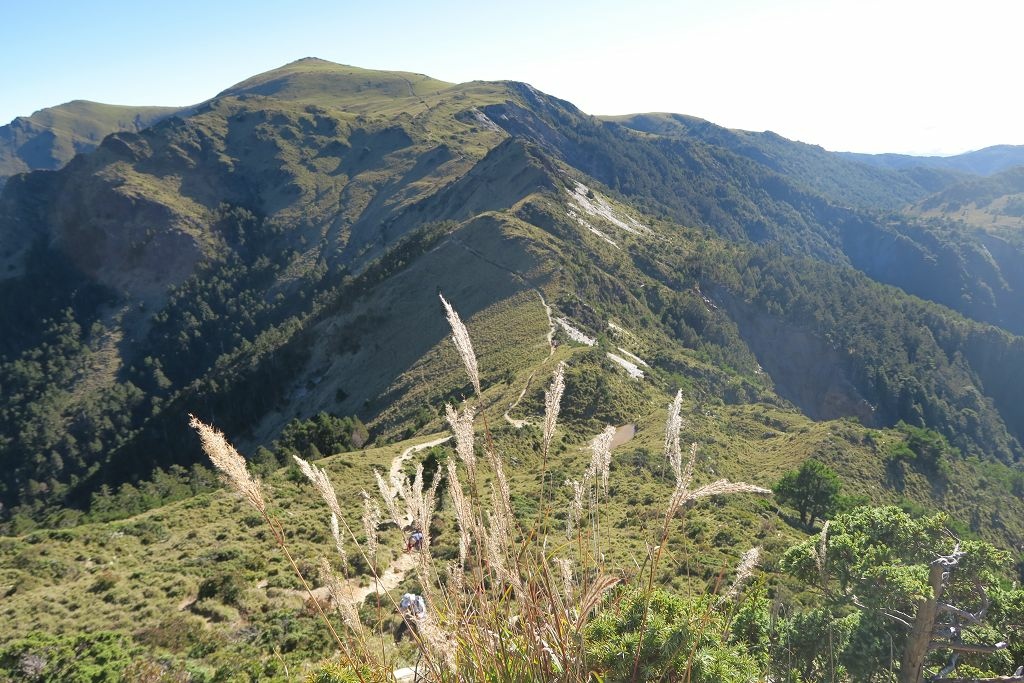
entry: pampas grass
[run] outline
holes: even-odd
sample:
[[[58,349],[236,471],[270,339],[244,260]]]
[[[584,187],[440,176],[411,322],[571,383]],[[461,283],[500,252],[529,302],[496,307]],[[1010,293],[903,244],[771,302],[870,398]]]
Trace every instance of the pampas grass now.
[[[477,397],[481,397],[481,389],[477,361],[468,332],[457,313],[443,295],[439,295],[446,312],[446,316],[452,330],[453,341],[462,360]]]
[[[820,534],[820,538],[815,558],[821,581],[821,585],[824,586],[827,584],[826,561],[826,557],[828,534],[831,520],[826,520],[823,524]]]
[[[560,362],[554,371],[551,384],[545,392],[545,411],[542,435],[541,493],[540,498],[540,522],[542,526],[546,523],[547,509],[547,470],[550,445],[554,435],[561,406],[561,399],[564,392],[564,362]]]
[[[249,473],[245,460],[226,439],[222,433],[211,426],[205,424],[190,414],[189,426],[196,430],[200,437],[203,449],[227,485],[241,496],[262,515],[266,515],[267,508],[259,481]]]
[[[466,467],[468,475],[471,481],[476,481],[476,457],[474,443],[475,436],[473,425],[475,411],[472,406],[465,406],[461,414],[456,408],[446,403],[445,408],[446,419],[455,438],[457,455]]]
[[[396,500],[398,496],[398,491],[391,486],[385,479],[383,475],[380,471],[375,469],[374,474],[379,493],[387,511],[391,521],[399,528],[403,528],[404,524],[401,516],[398,511]]]
[[[606,495],[609,482],[611,459],[611,445],[617,429],[612,426],[606,426],[604,430],[590,442],[592,457],[589,467],[592,471],[593,478]]]
[[[671,523],[677,515],[688,504],[709,496],[749,493],[768,495],[772,493],[770,489],[740,482],[735,483],[722,479],[694,490],[690,489],[694,473],[697,451],[697,443],[691,444],[689,457],[684,467],[682,460],[680,435],[683,424],[681,417],[682,393],[679,389],[669,407],[665,435],[665,454],[675,478],[675,486],[667,504],[660,541],[650,553],[644,604],[640,632],[645,632],[650,609],[650,602],[654,587],[654,577],[671,531]],[[637,648],[634,658],[632,681],[636,679],[639,670],[641,649]]]
[[[560,362],[556,367],[553,375],[551,384],[545,392],[545,412],[542,436],[542,444],[544,457],[549,453],[550,445],[554,435],[565,386],[564,379],[565,362]]]
[[[740,561],[737,567],[735,577],[729,589],[724,596],[727,599],[734,599],[738,597],[742,588],[753,575],[754,571],[759,562],[761,547],[754,547],[745,552]]]
[[[370,561],[371,566],[375,568],[377,565],[376,561],[379,542],[378,530],[381,520],[381,513],[379,505],[364,490],[361,494],[363,499],[363,514],[361,518],[365,536],[366,553]]]
[[[539,523],[526,529],[514,514],[506,466],[492,439],[485,419],[477,362],[469,334],[453,306],[441,296],[455,344],[476,396],[476,405],[445,406],[445,418],[455,438],[455,456],[445,459],[443,471],[452,516],[458,528],[458,559],[436,563],[431,552],[431,528],[441,476],[435,476],[430,487],[425,486],[423,464],[418,464],[414,477],[400,476],[389,482],[381,472],[373,472],[380,501],[363,491],[362,540],[349,528],[327,471],[296,456],[295,462],[327,509],[334,546],[345,564],[347,540],[353,544],[370,569],[375,585],[379,585],[377,562],[382,509],[400,529],[407,520],[425,534],[413,569],[429,610],[425,616],[405,616],[426,681],[502,680],[580,683],[601,677],[587,665],[585,629],[622,578],[604,572],[600,544],[600,502],[610,489],[614,427],[608,426],[590,442],[590,460],[578,479],[567,479],[566,542],[550,542],[546,534],[547,501],[544,486],[548,456],[555,436],[564,388],[565,363],[557,364],[546,392],[540,450],[542,480]],[[707,497],[744,493],[765,494],[769,489],[722,479],[693,489],[697,444],[691,446],[685,462],[680,442],[682,426],[680,390],[669,407],[665,437],[665,456],[676,480],[667,502],[659,543],[653,544],[636,580],[647,603],[639,631],[645,630],[655,573],[675,520],[689,505]],[[374,679],[388,679],[394,666],[381,636],[366,628],[328,561],[320,560],[320,576],[352,637],[342,640],[317,600],[312,600],[348,662],[359,663],[353,671],[361,681],[368,670]],[[243,459],[217,431],[192,418],[204,447],[226,482],[264,517],[307,592],[314,596],[287,548],[284,531],[268,510],[260,483],[249,474]],[[757,564],[758,548],[745,553],[727,597],[737,595]],[[483,455],[477,457],[475,423],[478,413],[483,419]],[[378,593],[378,628],[384,623],[380,608],[382,598],[398,608],[390,593]],[[488,476],[490,486],[478,493],[478,482]]]
[[[269,514],[259,481],[249,473],[245,460],[227,441],[223,434],[190,414],[189,425],[198,432],[204,450],[227,484],[240,495],[256,510],[271,529],[276,543],[285,556],[331,634],[343,652],[347,652],[350,648],[342,640],[316,598],[288,548],[284,529],[278,520]]]

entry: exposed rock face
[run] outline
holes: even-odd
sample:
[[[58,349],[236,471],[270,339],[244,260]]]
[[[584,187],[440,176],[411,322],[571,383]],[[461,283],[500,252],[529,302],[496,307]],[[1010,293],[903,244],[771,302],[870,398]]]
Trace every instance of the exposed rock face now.
[[[716,290],[712,296],[727,308],[736,323],[745,342],[755,354],[760,364],[772,379],[778,394],[796,405],[813,420],[827,420],[845,417],[855,417],[865,426],[880,427],[887,422],[854,384],[849,374],[849,366],[842,354],[828,345],[825,340],[812,332],[787,324],[766,312],[757,310],[751,305],[736,301],[721,290]]]

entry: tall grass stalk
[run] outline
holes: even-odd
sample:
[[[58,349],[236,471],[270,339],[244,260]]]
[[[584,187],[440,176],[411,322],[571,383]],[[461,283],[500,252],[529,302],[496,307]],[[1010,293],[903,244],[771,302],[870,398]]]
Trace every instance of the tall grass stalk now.
[[[675,477],[675,486],[666,507],[660,539],[656,546],[649,550],[647,580],[645,588],[645,603],[639,631],[642,635],[646,630],[650,609],[650,602],[654,587],[654,578],[671,531],[671,523],[685,504],[710,496],[740,493],[772,494],[770,489],[744,483],[733,483],[723,479],[693,490],[691,488],[698,448],[696,443],[691,444],[689,456],[684,467],[680,445],[683,422],[681,415],[682,393],[680,389],[669,407],[666,423],[665,454]],[[636,683],[639,670],[641,651],[639,646],[634,654],[631,682]]]
[[[553,374],[552,381],[549,387],[545,392],[545,411],[542,435],[541,490],[540,495],[540,528],[546,527],[546,518],[548,506],[547,495],[547,471],[550,446],[556,430],[557,422],[561,407],[561,401],[565,386],[564,381],[565,362],[559,362]]]
[[[215,466],[226,484],[244,498],[259,514],[271,530],[275,542],[283,553],[316,609],[318,613],[342,652],[350,652],[347,643],[342,640],[320,604],[298,566],[287,545],[285,532],[279,520],[269,513],[260,482],[249,473],[245,460],[226,439],[221,432],[202,422],[190,414],[189,425],[198,432],[204,450]]]
[[[578,479],[565,481],[570,490],[565,540],[550,543],[545,531],[549,500],[558,490],[545,488],[549,456],[554,440],[564,387],[564,364],[557,365],[545,395],[545,411],[541,444],[541,509],[532,528],[524,529],[513,508],[509,479],[489,429],[476,357],[467,330],[451,304],[442,297],[453,339],[474,389],[475,405],[445,406],[445,417],[455,438],[455,457],[449,457],[429,488],[425,486],[423,464],[417,466],[415,476],[389,481],[379,472],[374,472],[380,503],[364,492],[363,539],[358,538],[347,521],[326,471],[297,457],[297,465],[326,505],[336,552],[344,564],[348,539],[363,559],[377,588],[378,628],[383,624],[382,603],[398,609],[394,596],[380,588],[377,531],[384,516],[401,528],[409,522],[425,534],[413,571],[427,605],[427,614],[416,618],[403,614],[429,681],[560,681],[582,683],[597,675],[587,661],[586,630],[606,598],[622,579],[605,572],[601,544],[601,501],[608,496],[615,429],[609,426],[590,443],[591,459]],[[248,474],[244,460],[218,433],[193,418],[208,454],[233,489],[239,492],[264,518],[347,661],[363,665],[354,672],[362,681],[368,666],[373,678],[386,678],[392,669],[382,635],[375,637],[359,619],[357,605],[348,602],[341,583],[327,560],[320,561],[321,582],[326,586],[351,637],[342,639],[291,556],[280,524],[267,510],[260,484]],[[765,488],[722,480],[692,488],[697,450],[695,443],[685,461],[680,446],[682,392],[669,407],[664,453],[675,478],[657,544],[649,544],[648,555],[635,580],[645,600],[640,627],[641,639],[632,663],[632,679],[636,680],[656,572],[678,513],[693,502],[707,497],[740,493],[769,493]],[[433,558],[431,532],[439,484],[443,476],[458,537],[458,558],[442,563]],[[483,425],[482,458],[477,455],[475,424],[478,417]],[[488,487],[479,486],[484,477],[491,479]],[[735,582],[742,586],[742,565]]]

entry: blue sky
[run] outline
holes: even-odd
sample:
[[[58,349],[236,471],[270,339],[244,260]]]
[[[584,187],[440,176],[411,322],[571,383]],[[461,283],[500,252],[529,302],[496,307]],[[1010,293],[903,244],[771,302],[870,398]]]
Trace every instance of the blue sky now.
[[[510,79],[526,81],[595,115],[667,110],[699,116],[728,127],[767,130],[835,150],[951,154],[999,143],[1024,144],[1024,89],[1019,87],[1020,27],[1024,25],[1024,4],[1013,0],[708,0],[589,2],[363,2],[304,0],[283,3],[225,0],[163,2],[0,0],[0,122],[75,98],[120,104],[184,105],[198,102],[245,78],[308,55],[368,68],[422,72],[443,80]]]

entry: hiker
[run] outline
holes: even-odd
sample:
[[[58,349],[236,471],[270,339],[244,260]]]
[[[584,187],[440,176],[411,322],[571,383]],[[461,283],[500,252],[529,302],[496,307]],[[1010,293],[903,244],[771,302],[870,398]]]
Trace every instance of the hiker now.
[[[414,549],[418,552],[422,549],[423,533],[418,529],[414,529],[407,542],[405,552],[409,552]]]
[[[400,641],[406,631],[411,631],[414,638],[418,635],[417,628],[418,620],[426,616],[426,605],[423,597],[417,594],[407,593],[402,596],[399,605],[399,613],[403,617],[401,622],[394,631],[394,638],[396,642]]]
[[[407,593],[402,596],[399,605],[399,610],[404,616],[416,618],[421,618],[426,615],[426,605],[423,597],[417,594]]]

